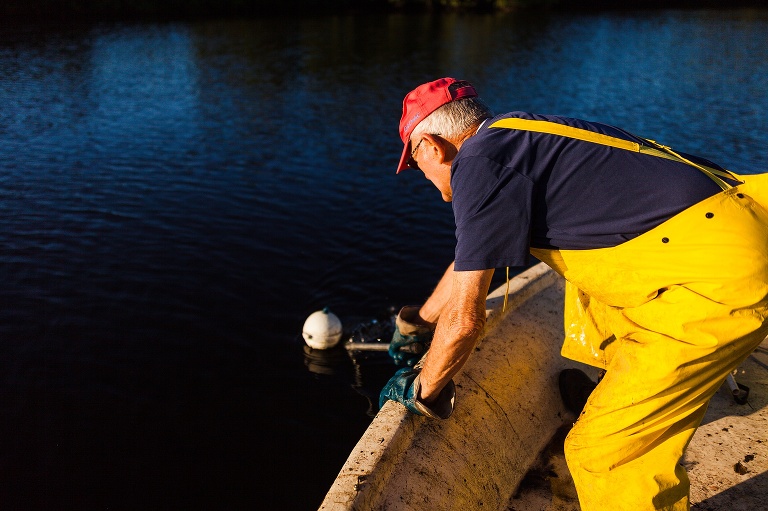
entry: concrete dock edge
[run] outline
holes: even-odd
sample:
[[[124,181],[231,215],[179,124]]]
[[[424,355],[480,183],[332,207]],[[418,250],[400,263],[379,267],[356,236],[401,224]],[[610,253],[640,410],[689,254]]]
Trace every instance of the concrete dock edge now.
[[[523,477],[560,426],[572,417],[563,409],[557,388],[557,375],[564,368],[578,365],[559,356],[563,335],[562,317],[563,280],[542,262],[510,280],[507,309],[502,311],[506,284],[491,292],[487,300],[487,323],[484,335],[469,361],[455,379],[457,387],[456,409],[452,417],[446,421],[433,420],[409,414],[400,403],[387,402],[374,419],[349,456],[320,506],[321,510],[391,511],[400,510],[504,509]]]

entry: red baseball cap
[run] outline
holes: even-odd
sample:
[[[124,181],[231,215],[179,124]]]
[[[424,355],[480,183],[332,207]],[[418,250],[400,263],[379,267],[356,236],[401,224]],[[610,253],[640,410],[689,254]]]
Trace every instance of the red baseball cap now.
[[[473,86],[468,82],[446,77],[421,85],[409,93],[403,101],[403,112],[399,127],[400,136],[405,146],[397,169],[397,173],[408,167],[407,162],[411,155],[411,147],[410,136],[417,125],[426,117],[443,105],[458,99],[478,96]]]

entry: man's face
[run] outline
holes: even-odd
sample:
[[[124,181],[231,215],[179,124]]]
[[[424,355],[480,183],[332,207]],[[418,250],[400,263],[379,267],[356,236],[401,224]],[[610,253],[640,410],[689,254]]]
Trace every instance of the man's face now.
[[[450,182],[450,163],[443,162],[442,151],[436,145],[433,139],[422,135],[419,139],[415,139],[411,142],[414,149],[410,160],[412,168],[416,168],[422,171],[427,179],[431,181],[440,192],[444,201],[448,202],[452,202],[452,192]]]

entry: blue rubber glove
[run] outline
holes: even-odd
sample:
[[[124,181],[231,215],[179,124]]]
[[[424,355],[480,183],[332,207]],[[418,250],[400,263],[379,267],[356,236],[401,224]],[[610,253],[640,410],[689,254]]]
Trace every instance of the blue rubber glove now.
[[[412,413],[432,418],[447,419],[453,412],[455,400],[455,386],[452,379],[441,392],[435,404],[429,407],[417,399],[420,387],[419,375],[420,369],[404,368],[397,371],[380,392],[379,407],[383,407],[387,400],[391,400],[401,403]]]
[[[419,361],[429,348],[434,332],[434,325],[426,324],[418,319],[419,306],[406,306],[401,309],[395,321],[395,330],[388,352],[397,366],[413,366]]]

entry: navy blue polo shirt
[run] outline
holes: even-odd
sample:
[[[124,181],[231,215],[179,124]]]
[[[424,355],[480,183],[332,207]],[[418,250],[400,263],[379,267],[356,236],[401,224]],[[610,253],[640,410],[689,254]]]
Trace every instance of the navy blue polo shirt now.
[[[643,140],[621,129],[604,124],[557,116],[512,112],[487,120],[477,134],[465,141],[452,165],[451,181],[456,230],[455,270],[464,271],[527,265],[530,247],[566,249],[590,249],[616,246],[649,230],[692,205],[722,190],[701,171],[685,163],[556,135],[519,130],[488,127],[496,120],[511,117],[555,122],[639,143]],[[720,169],[718,165],[702,158],[683,154],[692,161]]]

